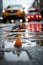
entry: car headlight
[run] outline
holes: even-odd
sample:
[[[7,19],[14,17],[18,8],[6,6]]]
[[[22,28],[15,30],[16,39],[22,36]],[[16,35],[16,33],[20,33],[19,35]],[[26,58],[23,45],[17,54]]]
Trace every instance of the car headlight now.
[[[5,11],[6,10],[3,10],[3,14]]]
[[[11,23],[14,23],[14,20],[11,20]]]
[[[21,13],[23,10],[24,9],[20,9]]]
[[[20,23],[24,22],[22,21],[24,20],[20,19]]]

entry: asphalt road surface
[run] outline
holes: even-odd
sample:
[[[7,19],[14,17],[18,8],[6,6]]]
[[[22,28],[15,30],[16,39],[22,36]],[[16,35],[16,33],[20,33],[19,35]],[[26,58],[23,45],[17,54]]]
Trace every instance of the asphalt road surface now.
[[[23,50],[18,58],[17,54],[13,54],[12,52],[8,53],[9,52],[5,52],[4,56],[5,57],[0,60],[0,65],[43,65],[43,46],[36,45],[36,43],[34,42],[31,42],[31,44],[29,48],[28,47],[28,55],[24,50],[24,53]],[[0,24],[0,41],[1,43],[3,39],[5,43],[5,47],[13,47],[13,45],[10,41],[10,44],[9,41],[5,40],[5,36],[3,32],[6,30],[11,30],[13,26],[17,25],[15,24]],[[31,60],[29,56],[29,55],[28,56],[29,53],[32,58]],[[34,43],[34,46],[31,47],[31,45]],[[19,23],[18,22],[18,24],[19,24]]]

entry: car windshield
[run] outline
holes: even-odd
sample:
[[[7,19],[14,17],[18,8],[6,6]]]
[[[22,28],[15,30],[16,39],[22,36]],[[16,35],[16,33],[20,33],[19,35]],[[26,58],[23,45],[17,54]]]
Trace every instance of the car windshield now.
[[[22,8],[22,6],[20,5],[12,5],[10,6],[6,7],[8,8]]]
[[[40,12],[36,10],[32,10],[28,12],[31,14],[36,14]]]

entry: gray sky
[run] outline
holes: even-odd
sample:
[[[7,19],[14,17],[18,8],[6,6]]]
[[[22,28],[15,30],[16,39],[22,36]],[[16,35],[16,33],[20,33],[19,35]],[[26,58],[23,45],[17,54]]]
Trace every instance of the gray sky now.
[[[31,4],[35,1],[33,0],[3,0],[3,8],[5,8],[10,4],[21,4],[25,7],[27,8],[31,6]]]

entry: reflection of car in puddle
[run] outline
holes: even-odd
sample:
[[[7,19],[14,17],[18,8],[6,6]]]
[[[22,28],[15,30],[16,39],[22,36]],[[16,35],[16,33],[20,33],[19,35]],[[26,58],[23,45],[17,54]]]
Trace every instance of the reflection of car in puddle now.
[[[12,27],[12,30],[8,31],[10,30],[7,30],[4,32],[5,36],[14,36],[15,34],[15,37],[20,36],[24,36],[26,35],[21,33],[23,32],[24,33],[26,29],[26,25],[24,23],[20,23],[17,25]]]

